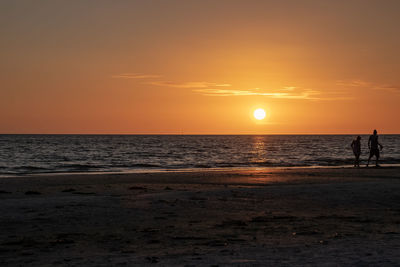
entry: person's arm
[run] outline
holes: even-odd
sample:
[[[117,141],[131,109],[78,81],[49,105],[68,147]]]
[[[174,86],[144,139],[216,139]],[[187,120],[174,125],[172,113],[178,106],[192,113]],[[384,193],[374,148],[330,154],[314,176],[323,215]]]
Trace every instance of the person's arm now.
[[[353,150],[354,146],[354,142],[355,144],[354,139],[351,144],[351,147]]]
[[[368,147],[370,151],[371,148],[371,137],[370,135],[368,142]]]
[[[379,142],[378,140],[378,144],[380,148],[381,151],[383,148],[383,147]]]

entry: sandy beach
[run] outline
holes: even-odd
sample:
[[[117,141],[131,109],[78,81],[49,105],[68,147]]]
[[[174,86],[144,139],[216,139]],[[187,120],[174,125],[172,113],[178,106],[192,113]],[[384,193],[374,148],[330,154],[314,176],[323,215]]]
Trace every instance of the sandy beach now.
[[[235,265],[240,266],[294,266],[298,265],[327,266],[369,265],[396,266],[400,261],[400,168],[281,169],[148,173],[134,174],[113,174],[39,175],[0,179],[1,214],[0,219],[0,266],[142,266],[146,265],[213,266]]]

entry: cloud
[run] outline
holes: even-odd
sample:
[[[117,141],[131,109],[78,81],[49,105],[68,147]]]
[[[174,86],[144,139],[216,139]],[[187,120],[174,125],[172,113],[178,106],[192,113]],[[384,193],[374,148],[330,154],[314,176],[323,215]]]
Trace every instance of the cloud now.
[[[219,88],[220,87],[231,87],[232,85],[228,83],[219,83],[203,81],[197,82],[199,81],[193,82],[175,82],[158,79],[162,77],[161,75],[148,74],[136,73],[120,73],[122,74],[113,75],[112,78],[125,79],[134,79],[138,80],[143,79],[147,80],[141,83],[157,86],[164,87],[182,88],[197,89],[215,87]]]
[[[123,73],[121,74],[113,75],[112,78],[131,79],[146,79],[159,78],[162,76],[158,75],[149,74],[131,73]]]
[[[393,92],[400,92],[400,86],[388,85],[377,85],[372,88],[372,89],[377,90],[383,90]]]
[[[219,87],[229,87],[232,85],[230,84],[224,83],[218,84],[220,83],[202,82],[189,82],[179,83],[168,81],[150,81],[152,82],[148,82],[148,84],[159,86],[171,87],[180,88],[200,88]]]
[[[289,91],[293,91],[298,87],[290,86],[286,86],[288,87],[284,87],[280,90]]]
[[[204,89],[196,89],[192,91],[202,94],[206,96],[262,96],[274,98],[285,99],[301,99],[316,100],[321,98],[315,96],[321,94],[318,91],[309,89],[294,93],[276,91],[274,92],[266,92],[261,91],[257,88],[248,90],[222,89],[215,89],[208,88]]]
[[[345,87],[354,87],[367,88],[375,90],[381,90],[393,92],[400,92],[400,86],[385,84],[380,84],[362,80],[357,79],[355,80],[341,80],[337,81],[337,85]]]
[[[288,91],[288,87],[284,87],[284,88],[272,91],[264,91],[259,88],[249,89],[251,90],[246,90],[226,89],[216,88],[194,89],[193,91],[201,94],[205,96],[223,97],[248,96],[261,96],[278,99],[306,100],[322,101],[343,100],[350,100],[354,97],[341,96],[336,93],[329,92],[325,93],[312,89],[303,89],[296,87],[289,87],[290,89]]]
[[[192,89],[193,92],[206,96],[216,96],[220,97],[237,96],[260,96],[278,99],[309,100],[344,100],[353,99],[350,97],[345,97],[339,95],[341,94],[336,91],[332,97],[332,92],[328,92],[322,93],[322,91],[311,89],[306,89],[294,86],[286,86],[278,89],[270,90],[263,90],[259,88],[255,88],[244,90],[234,88],[232,84],[228,83],[219,83],[203,81],[198,81],[178,82],[160,79],[163,76],[159,75],[138,73],[122,73],[117,75],[113,75],[112,78],[126,79],[143,80],[141,83],[155,86],[177,88],[181,88]],[[364,87],[370,85],[370,83],[360,80],[339,80],[336,84],[346,87]],[[381,89],[391,90],[398,89],[397,87],[390,87],[388,86]]]
[[[338,80],[336,83],[336,85],[347,87],[367,87],[371,85],[369,82],[357,79],[353,80]]]

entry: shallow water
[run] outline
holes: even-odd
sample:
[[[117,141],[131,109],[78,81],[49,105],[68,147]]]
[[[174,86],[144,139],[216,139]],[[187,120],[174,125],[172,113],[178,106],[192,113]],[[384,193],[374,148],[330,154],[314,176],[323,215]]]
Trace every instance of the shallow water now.
[[[0,135],[0,174],[4,175],[17,174],[66,172],[112,172],[142,170],[189,169],[220,168],[251,167],[327,166],[339,166],[353,164],[353,156],[350,146],[354,136],[346,135],[263,135],[259,136],[229,135],[119,135]],[[400,164],[400,135],[381,135],[380,141],[384,146],[381,164]],[[362,163],[365,164],[368,156],[367,140],[369,136],[362,136]]]

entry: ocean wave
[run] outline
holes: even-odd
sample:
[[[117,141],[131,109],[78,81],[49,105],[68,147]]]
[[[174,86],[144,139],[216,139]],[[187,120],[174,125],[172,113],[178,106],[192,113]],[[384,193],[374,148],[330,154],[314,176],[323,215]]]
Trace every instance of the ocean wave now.
[[[113,136],[79,135],[69,136],[35,135],[33,143],[30,136],[0,135],[1,152],[0,159],[0,174],[20,173],[22,174],[56,172],[92,172],[167,169],[194,169],[250,167],[291,167],[314,166],[336,166],[351,165],[355,162],[350,146],[353,136],[338,135],[324,136],[256,136],[191,136]],[[380,140],[385,147],[380,160],[380,164],[400,164],[400,135],[382,135]],[[369,154],[364,150],[360,163],[365,164]],[[364,136],[362,140],[368,140],[368,136]]]
[[[71,170],[82,170],[99,169],[103,169],[104,167],[96,165],[86,164],[63,164],[59,165],[58,164],[55,168],[54,166],[54,170],[60,170],[64,169]]]
[[[151,164],[139,163],[137,164],[123,165],[119,165],[120,167],[135,168],[162,168],[162,166],[158,164]]]

